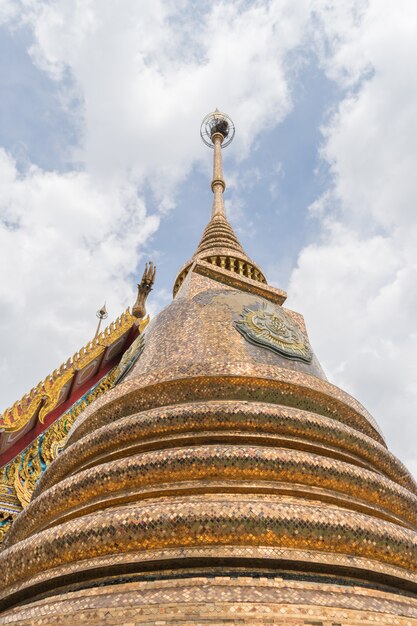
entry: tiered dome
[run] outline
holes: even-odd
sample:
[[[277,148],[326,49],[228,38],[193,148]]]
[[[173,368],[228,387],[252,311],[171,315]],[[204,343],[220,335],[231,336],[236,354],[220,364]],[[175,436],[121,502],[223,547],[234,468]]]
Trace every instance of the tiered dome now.
[[[263,283],[262,297],[257,289],[257,279],[213,263],[204,263],[215,250],[231,251],[235,259],[249,262],[225,217],[214,215],[172,303],[148,325],[131,368],[118,385],[87,408],[72,428],[66,448],[42,476],[34,498],[9,531],[0,560],[3,573],[2,604],[9,609],[0,623],[34,624],[45,615],[55,624],[71,624],[82,618],[93,624],[273,624],[417,625],[417,486],[408,471],[388,450],[375,421],[355,399],[328,382],[310,346],[301,315],[282,307],[283,294]]]
[[[266,280],[260,268],[247,256],[226,217],[223,196],[226,185],[223,176],[221,152],[221,147],[225,137],[218,130],[217,120],[214,119],[214,125],[211,137],[214,149],[213,179],[211,184],[214,196],[211,220],[206,227],[198,247],[192,259],[181,268],[174,283],[173,293],[175,297],[184,280],[195,263],[199,261],[204,261],[227,271],[249,278],[258,282],[266,284]],[[213,114],[215,119],[221,113],[217,111]]]

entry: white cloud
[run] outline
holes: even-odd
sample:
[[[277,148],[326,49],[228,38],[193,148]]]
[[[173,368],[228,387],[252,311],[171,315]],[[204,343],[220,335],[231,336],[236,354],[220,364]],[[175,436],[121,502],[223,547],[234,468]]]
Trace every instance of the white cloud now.
[[[77,122],[78,142],[72,153],[74,169],[68,173],[46,172],[31,166],[25,174],[18,173],[10,156],[0,151],[0,174],[3,179],[1,244],[9,269],[2,266],[1,290],[3,369],[13,373],[3,397],[12,402],[70,353],[91,336],[95,310],[105,296],[117,312],[132,300],[134,286],[127,274],[135,269],[144,244],[157,226],[157,219],[149,216],[143,198],[150,187],[162,212],[174,205],[178,186],[202,157],[207,162],[198,137],[199,120],[215,105],[231,114],[239,131],[228,152],[243,160],[260,132],[281,122],[291,110],[291,82],[312,40],[327,75],[343,90],[342,103],[324,130],[322,157],[329,165],[333,184],[315,204],[317,220],[322,222],[322,239],[302,252],[289,289],[293,305],[306,314],[314,345],[332,380],[351,391],[374,413],[398,454],[417,470],[416,456],[411,444],[417,433],[414,417],[417,406],[415,342],[416,229],[414,216],[417,194],[415,185],[417,80],[412,62],[417,52],[415,32],[416,8],[414,1],[362,0],[330,2],[326,0],[197,3],[151,0],[99,1],[62,0],[52,3],[32,0],[10,3],[1,3],[0,17],[16,29],[21,23],[33,32],[32,61],[60,86],[63,110]]]
[[[8,269],[2,267],[2,372],[9,374],[0,378],[7,385],[2,394],[2,404],[11,403],[74,351],[85,340],[91,337],[95,310],[106,296],[110,310],[119,311],[127,304],[133,287],[127,275],[135,270],[142,246],[157,226],[157,219],[148,216],[143,198],[150,187],[161,212],[173,207],[178,186],[202,157],[207,160],[198,135],[199,123],[208,110],[218,106],[232,114],[239,131],[230,153],[243,159],[251,143],[265,127],[279,123],[292,107],[288,79],[288,53],[298,47],[304,39],[309,17],[309,0],[250,3],[238,2],[218,2],[202,7],[198,3],[151,0],[101,1],[60,0],[52,3],[34,0],[15,0],[16,11],[3,3],[2,16],[14,30],[23,25],[34,36],[29,51],[34,64],[52,78],[60,89],[62,108],[75,124],[78,134],[77,146],[67,146],[74,169],[66,173],[42,171],[30,165],[23,175],[18,173],[10,156],[1,151],[0,172],[5,181],[2,191],[2,257],[8,259]]]
[[[8,384],[4,394],[11,400],[13,391],[25,382],[29,388],[46,375],[91,338],[95,329],[95,310],[107,298],[108,310],[120,312],[133,301],[134,282],[129,276],[137,266],[141,246],[158,227],[158,217],[146,215],[144,204],[137,196],[135,187],[125,179],[112,180],[100,185],[86,172],[59,174],[32,167],[26,174],[18,174],[14,161],[4,150],[0,150],[0,246],[2,261],[0,268],[0,297],[2,348],[0,363],[0,379]]]
[[[157,195],[170,206],[175,185],[189,173],[191,166],[203,153],[198,135],[200,120],[215,105],[231,112],[239,131],[232,149],[237,154],[246,154],[249,144],[265,126],[278,123],[291,108],[285,61],[287,53],[299,45],[303,38],[308,20],[309,0],[250,4],[219,2],[195,15],[195,9],[188,3],[131,0],[124,3],[122,11],[119,2],[92,0],[87,6],[74,0],[64,0],[51,4],[35,4],[36,9],[25,17],[34,29],[35,41],[31,53],[36,63],[58,79],[69,71],[77,94],[82,97],[84,118],[82,146],[78,155],[89,170],[104,176],[117,170],[129,169],[138,181],[148,181]]]
[[[13,19],[15,19],[18,12],[18,8],[16,4],[11,0],[0,0],[0,24],[7,23],[11,23]]]
[[[341,8],[321,12],[322,62],[329,76],[345,90],[345,97],[324,131],[323,157],[329,164],[333,185],[314,207],[316,217],[322,221],[322,241],[302,251],[290,285],[292,303],[305,312],[315,346],[331,379],[360,399],[376,417],[396,453],[417,473],[417,459],[414,443],[417,437],[417,341],[416,316],[417,304],[416,185],[417,155],[417,79],[414,69],[417,47],[416,29],[417,7],[413,0],[395,3],[373,0],[368,3],[342,3]]]

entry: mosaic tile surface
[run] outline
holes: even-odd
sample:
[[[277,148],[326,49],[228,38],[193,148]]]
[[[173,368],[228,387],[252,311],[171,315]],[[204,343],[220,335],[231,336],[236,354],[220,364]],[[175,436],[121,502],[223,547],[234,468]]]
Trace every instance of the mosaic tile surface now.
[[[249,341],[235,329],[245,306],[263,306],[258,285],[252,293],[250,279],[246,291],[235,289],[242,277],[221,283],[210,278],[210,267],[202,275],[189,270],[173,303],[148,325],[143,345],[125,378],[84,410],[69,433],[65,449],[50,465],[38,482],[31,502],[13,523],[0,556],[2,575],[0,602],[5,610],[0,624],[202,624],[262,624],[344,626],[380,624],[417,625],[417,486],[408,471],[388,450],[375,421],[356,400],[328,382],[314,354],[309,362],[297,361]],[[285,309],[285,317],[305,335],[304,323],[300,315]],[[156,580],[114,583],[117,578],[152,575]],[[278,576],[283,572],[311,578],[290,582]],[[263,568],[274,579],[252,577],[255,568]],[[225,567],[234,570],[238,578],[223,575]],[[273,293],[268,303],[279,306]],[[320,584],[313,576],[327,576]],[[345,585],[330,583],[342,579]]]

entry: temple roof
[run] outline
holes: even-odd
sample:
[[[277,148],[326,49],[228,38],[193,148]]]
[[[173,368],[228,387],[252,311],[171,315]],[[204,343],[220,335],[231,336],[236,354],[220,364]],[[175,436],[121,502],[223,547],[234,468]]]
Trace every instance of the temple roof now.
[[[28,444],[113,367],[136,335],[137,333],[136,318],[127,310],[89,342],[9,408],[0,415],[0,466],[7,462]]]

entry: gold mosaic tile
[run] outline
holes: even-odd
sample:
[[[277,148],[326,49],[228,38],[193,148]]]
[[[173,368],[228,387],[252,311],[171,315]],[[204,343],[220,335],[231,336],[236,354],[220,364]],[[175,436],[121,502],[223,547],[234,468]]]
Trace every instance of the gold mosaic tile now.
[[[37,624],[42,622],[33,620],[47,619],[49,624],[77,624],[82,617],[89,624],[160,624],[162,619],[167,624],[230,624],[231,618],[234,623],[288,625],[300,624],[305,626],[319,623],[323,626],[339,624],[345,626],[380,624],[386,626],[414,626],[417,622],[417,602],[409,598],[375,590],[356,587],[347,588],[336,584],[322,584],[263,578],[256,579],[249,577],[230,578],[225,576],[210,578],[205,577],[171,581],[151,581],[122,584],[116,586],[69,592],[35,602],[30,608],[24,607],[7,611],[0,620],[0,624]]]
[[[181,402],[198,402],[216,400],[267,402],[271,404],[287,406],[304,410],[335,419],[382,443],[382,441],[365,416],[330,395],[315,390],[318,379],[310,376],[310,387],[304,387],[301,380],[295,383],[273,378],[273,372],[261,372],[259,377],[252,377],[225,375],[199,376],[196,367],[194,372],[190,372],[191,376],[178,377],[163,383],[140,387],[128,377],[126,381],[97,400],[75,423],[69,437],[70,444],[99,427],[130,414]]]
[[[111,555],[115,550],[125,552],[171,548],[181,548],[184,558],[188,547],[236,545],[236,549],[247,546],[285,547],[315,551],[320,561],[320,551],[367,558],[399,567],[417,573],[417,534],[407,529],[354,512],[327,505],[311,503],[298,504],[285,502],[273,497],[240,495],[235,498],[205,495],[189,498],[169,498],[122,507],[115,510],[106,510],[73,520],[42,532],[18,543],[0,554],[4,588],[40,572],[67,563],[93,558],[102,555]]]
[[[417,625],[417,485],[402,464],[388,451],[376,423],[360,403],[327,381],[317,360],[296,362],[248,341],[235,328],[244,307],[263,300],[260,291],[236,289],[242,277],[216,282],[208,269],[202,273],[188,272],[173,303],[147,326],[143,352],[124,380],[86,409],[73,426],[65,450],[51,464],[37,485],[32,501],[14,523],[0,557],[3,608],[22,601],[22,605],[5,611],[0,624],[125,624],[248,624],[281,624],[287,626],[368,626],[376,624],[406,626]],[[308,574],[308,580],[267,577],[285,570],[295,577]],[[302,317],[288,310],[291,321],[305,333]],[[139,581],[115,584],[117,577],[141,576]],[[255,579],[250,575],[259,566],[265,570],[266,579]],[[226,567],[233,569],[237,579],[222,575]],[[142,580],[146,574],[168,580]],[[317,572],[326,575],[326,581],[316,581]],[[346,585],[331,584],[342,576]]]
[[[77,507],[101,496],[109,502],[109,494],[124,491],[133,491],[139,487],[153,486],[156,491],[161,484],[174,483],[178,491],[184,481],[205,481],[206,489],[211,488],[208,481],[221,480],[239,481],[234,488],[238,493],[240,483],[247,490],[246,481],[269,481],[278,488],[278,483],[298,484],[330,490],[374,505],[408,523],[414,529],[417,524],[417,497],[406,489],[376,473],[333,459],[301,451],[254,446],[222,445],[213,445],[178,449],[169,449],[145,453],[99,465],[62,480],[54,487],[42,493],[17,519],[5,542],[5,546],[27,537],[72,508]],[[341,497],[341,506],[348,507],[348,500]],[[79,514],[84,512],[81,507]]]
[[[204,443],[204,433],[211,437],[216,433],[218,438],[231,436],[237,443],[248,442],[256,435],[262,445],[278,446],[283,437],[285,446],[305,449],[306,445],[324,456],[335,456],[356,464],[375,469],[401,485],[417,493],[415,484],[400,462],[381,444],[349,427],[334,420],[302,410],[256,402],[228,401],[211,401],[204,403],[190,403],[158,408],[123,418],[100,428],[68,447],[54,462],[52,469],[43,475],[36,490],[37,494],[56,483],[67,475],[87,464],[106,460],[111,454],[128,455],[133,453],[136,446],[146,450],[146,445],[155,447],[157,441],[163,449],[174,444],[185,445],[183,438],[186,433]]]
[[[186,401],[211,400],[220,396],[230,400],[242,397],[303,408],[341,421],[382,442],[376,423],[359,402],[324,379],[318,362],[314,359],[311,365],[291,361],[262,348],[249,344],[234,327],[244,306],[260,299],[233,289],[225,289],[208,278],[193,275],[189,288],[193,287],[192,297],[176,300],[151,321],[146,332],[146,346],[141,358],[123,383],[100,400],[78,420],[73,437],[79,437],[86,432],[116,418],[135,412],[175,402]],[[221,394],[221,386],[226,386],[225,393]]]

